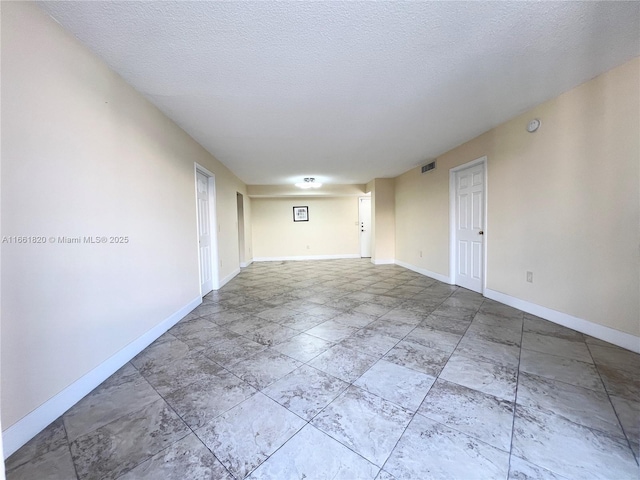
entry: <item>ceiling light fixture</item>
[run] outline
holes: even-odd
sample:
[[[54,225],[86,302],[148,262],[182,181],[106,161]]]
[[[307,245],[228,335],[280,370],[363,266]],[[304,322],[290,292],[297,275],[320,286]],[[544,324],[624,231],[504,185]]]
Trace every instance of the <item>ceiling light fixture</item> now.
[[[316,182],[314,177],[305,177],[303,182],[296,183],[295,186],[299,188],[306,189],[312,189],[310,188],[316,189],[321,187],[323,183],[320,183]]]

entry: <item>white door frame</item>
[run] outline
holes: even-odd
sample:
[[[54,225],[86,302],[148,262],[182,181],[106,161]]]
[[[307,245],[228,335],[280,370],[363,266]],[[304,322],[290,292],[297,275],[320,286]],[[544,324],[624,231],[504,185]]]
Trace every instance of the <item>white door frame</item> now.
[[[360,258],[373,258],[372,245],[372,223],[373,221],[371,213],[371,202],[369,208],[368,230],[369,240],[369,256],[363,256],[362,241],[362,226],[361,209],[362,199],[369,199],[370,203],[372,200],[371,195],[358,196],[358,228],[360,233],[359,237],[360,251]]]
[[[245,253],[246,245],[245,232],[244,225],[245,227],[244,212],[244,196],[241,192],[236,192],[237,216],[238,237],[239,259],[239,265],[242,269],[248,266],[245,260]]]
[[[217,214],[216,197],[215,174],[198,164],[194,162],[194,173],[196,193],[196,226],[197,224],[198,209],[197,200],[197,173],[199,172],[208,178],[209,210],[210,214],[211,238],[211,266],[213,290],[218,290],[220,287],[219,275],[218,244],[218,233]],[[196,246],[198,253],[198,271],[199,275],[198,282],[201,291],[201,274],[200,251],[197,241]],[[196,238],[198,241],[199,232]],[[202,297],[202,291],[200,293]]]
[[[449,240],[449,270],[450,284],[456,285],[456,246],[457,242],[456,237],[456,218],[457,214],[456,207],[456,185],[455,178],[457,172],[481,164],[483,165],[483,176],[484,186],[483,190],[484,216],[483,236],[482,285],[482,292],[486,291],[487,260],[488,226],[488,210],[487,205],[488,191],[487,156],[482,157],[450,169],[449,188],[450,204],[449,225],[450,229]]]

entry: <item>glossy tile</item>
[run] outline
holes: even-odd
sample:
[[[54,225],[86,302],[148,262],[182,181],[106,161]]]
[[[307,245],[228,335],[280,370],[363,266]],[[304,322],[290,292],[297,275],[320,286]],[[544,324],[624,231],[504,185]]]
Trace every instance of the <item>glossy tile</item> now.
[[[212,303],[206,302],[208,303],[203,303],[190,313],[197,317],[207,316],[216,313],[226,310],[224,306],[218,303]]]
[[[379,358],[339,345],[336,345],[313,359],[308,364],[333,376],[350,383],[354,381],[373,365]]]
[[[225,325],[225,328],[235,333],[246,336],[250,338],[252,333],[257,330],[263,327],[268,325],[272,325],[272,322],[268,321],[256,316],[247,315],[241,319],[231,322]]]
[[[330,307],[328,307],[323,305],[319,305],[306,311],[307,313],[324,321],[330,320],[344,311]]]
[[[425,318],[425,319],[421,324],[432,328],[438,330],[458,335],[463,335],[471,324],[471,321],[452,319],[454,318],[432,314]]]
[[[127,414],[71,442],[71,452],[78,476],[82,480],[100,480],[118,477],[190,433],[189,429],[175,413],[161,399],[146,406],[141,410]]]
[[[87,395],[62,416],[69,441],[72,441],[81,436],[89,433],[127,414],[137,411],[161,398],[153,388],[131,364],[127,363],[124,367],[109,378],[96,389]]]
[[[307,362],[330,348],[334,344],[322,339],[303,333],[301,333],[287,340],[272,347],[275,350],[290,357],[302,362]]]
[[[455,349],[462,337],[461,335],[435,329],[423,323],[421,323],[405,337],[405,340],[414,342],[430,348],[435,348],[448,353],[452,353]]]
[[[572,341],[585,341],[585,336],[579,332],[526,313],[524,315],[524,326],[523,328],[524,332],[528,332],[557,337]]]
[[[357,331],[357,327],[350,326],[339,323],[334,320],[326,321],[304,332],[330,342],[336,343],[348,337]]]
[[[388,312],[379,319],[382,320],[388,320],[393,322],[399,325],[403,324],[414,325],[414,326],[421,322],[425,318],[424,314],[417,312],[413,310],[409,310],[398,306]]]
[[[182,388],[165,395],[165,400],[181,417],[192,429],[200,427],[237,405],[257,392],[256,388],[227,371],[223,370],[215,375],[209,376]]]
[[[571,422],[560,416],[543,412],[535,409],[518,405],[516,409],[513,443],[513,454],[532,463],[572,479],[636,479],[640,474],[640,470],[627,443],[604,433]]]
[[[233,480],[235,479],[194,434],[190,434],[184,438],[140,464],[119,478],[123,480],[175,480],[200,479]]]
[[[485,299],[481,305],[479,309],[479,313],[496,317],[501,317],[501,318],[518,320],[522,321],[523,316],[523,312],[519,310],[514,308],[490,299]]]
[[[439,307],[432,312],[435,315],[448,317],[452,318],[456,320],[464,321],[468,321],[472,320],[478,308],[465,306],[455,305],[449,305],[443,302]]]
[[[497,327],[511,330],[521,332],[523,327],[522,311],[520,314],[514,316],[506,315],[506,316],[490,313],[483,313],[481,308],[473,319],[474,322]]]
[[[299,334],[299,332],[293,329],[274,323],[262,327],[254,331],[246,336],[258,343],[267,346],[272,346],[283,342]]]
[[[222,367],[201,353],[196,352],[185,355],[180,361],[161,364],[155,364],[149,367],[141,369],[140,372],[153,388],[162,395],[166,395],[176,390],[184,387],[192,383],[205,381],[209,377],[216,374],[222,370]]]
[[[307,365],[303,365],[264,389],[263,393],[307,421],[310,420],[347,388],[349,384],[335,377]]]
[[[580,340],[578,341],[530,332],[524,332],[522,340],[522,348],[547,354],[559,356],[588,363],[593,363],[591,355],[584,341]]]
[[[522,371],[519,378],[517,404],[558,415],[578,424],[605,432],[613,436],[625,438],[610,401],[606,393],[579,387],[523,372]]]
[[[242,360],[251,356],[268,348],[268,347],[241,336],[230,340],[226,340],[208,348],[203,351],[204,355],[224,367],[227,368]]]
[[[455,353],[479,360],[510,368],[517,368],[519,363],[520,351],[520,347],[487,340],[478,336],[470,335],[469,329],[456,348]]]
[[[509,454],[477,440],[467,435],[420,415],[416,415],[413,419],[384,466],[384,470],[390,473],[398,480],[433,479],[506,479],[509,466]]]
[[[25,464],[61,447],[68,449],[67,437],[63,423],[62,418],[58,418],[16,452],[7,458],[5,462],[5,467],[7,471],[12,471]],[[64,459],[61,458],[61,454],[56,454],[51,457],[55,459],[59,458],[64,464]],[[24,472],[31,472],[32,470],[28,468]],[[38,478],[34,474],[32,478]]]
[[[353,311],[349,312],[346,312],[337,316],[332,319],[332,321],[345,325],[352,327],[359,328],[365,327],[377,319],[377,317]]]
[[[225,310],[219,312],[202,317],[203,318],[223,327],[232,322],[243,319],[246,315],[241,312],[233,310]]]
[[[9,480],[59,478],[74,480],[89,478],[217,479],[264,478],[327,478],[392,480],[437,478],[510,479],[639,478],[635,454],[640,458],[640,355],[487,299],[474,292],[443,283],[395,265],[372,265],[368,259],[253,263],[221,289],[206,296],[202,304],[5,462]]]
[[[76,478],[76,473],[68,445],[64,444],[35,457],[28,462],[12,468],[7,467],[6,476],[7,480],[64,480]]]
[[[360,377],[354,384],[380,397],[403,407],[413,412],[417,410],[425,396],[435,381],[435,377],[408,368],[385,360],[380,360]]]
[[[522,349],[521,354],[520,371],[529,373],[581,387],[587,388],[598,391],[604,391],[602,381],[593,364],[570,359]]]
[[[398,364],[435,377],[439,375],[446,362],[450,354],[441,350],[434,348],[430,348],[415,342],[407,341],[401,341],[385,355],[384,359],[391,362]]]
[[[498,343],[502,343],[509,346],[520,347],[521,344],[522,332],[516,329],[504,328],[498,326],[476,322],[472,322],[465,334],[465,337],[470,338],[477,338]]]
[[[193,351],[200,350],[226,339],[234,337],[238,335],[204,318],[198,318],[193,320],[185,322],[184,320],[180,322],[170,329],[169,333],[183,342]]]
[[[161,366],[178,360],[186,355],[190,352],[189,346],[169,333],[165,333],[139,354],[131,360],[131,364],[139,370],[148,369],[152,368],[156,366]]]
[[[440,378],[473,389],[489,394],[508,401],[514,401],[515,397],[517,381],[517,370],[515,369],[473,359],[454,353],[449,360],[441,373]]]
[[[514,455],[511,455],[510,460],[510,467],[508,480],[569,480],[563,477],[543,468],[526,461]]]
[[[262,463],[305,425],[305,421],[259,392],[195,432],[195,433],[229,471],[237,478],[244,478]]]
[[[384,355],[396,345],[401,340],[365,328],[358,331],[341,342],[340,345],[347,348],[356,350],[373,356],[380,357]]]
[[[408,323],[402,320],[386,318],[384,316],[366,326],[366,330],[401,340],[411,331],[416,327],[416,323]]]
[[[640,363],[640,355],[617,347],[607,347],[593,344],[589,344],[589,348],[608,393],[617,396],[634,401],[640,401]]]
[[[510,451],[514,406],[512,402],[453,383],[439,379],[430,390],[419,409],[419,413],[431,419],[477,439],[483,442],[506,452]]]
[[[640,461],[640,402],[637,402],[623,398],[614,396],[611,396],[610,398],[624,432],[638,460]]]
[[[303,364],[292,358],[270,349],[269,348],[228,367],[230,371],[251,385],[258,389],[262,389],[283,377]]]
[[[356,387],[350,387],[311,421],[312,425],[323,431],[379,467],[383,465],[411,419],[413,413]]]
[[[376,318],[381,316],[385,314],[391,310],[391,307],[389,307],[371,302],[369,303],[362,303],[357,307],[353,309],[353,311],[376,317]]]
[[[290,479],[346,480],[361,480],[374,479],[378,470],[377,467],[332,438],[308,424],[272,456],[252,473],[248,478],[257,480]]]

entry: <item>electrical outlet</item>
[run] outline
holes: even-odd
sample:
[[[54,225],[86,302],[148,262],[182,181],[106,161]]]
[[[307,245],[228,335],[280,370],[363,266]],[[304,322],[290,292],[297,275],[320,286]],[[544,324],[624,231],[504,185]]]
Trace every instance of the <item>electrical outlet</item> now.
[[[308,246],[307,244],[306,249],[309,250],[310,248],[309,244]]]
[[[533,283],[533,272],[529,271],[527,271],[526,274],[526,281],[529,283]]]

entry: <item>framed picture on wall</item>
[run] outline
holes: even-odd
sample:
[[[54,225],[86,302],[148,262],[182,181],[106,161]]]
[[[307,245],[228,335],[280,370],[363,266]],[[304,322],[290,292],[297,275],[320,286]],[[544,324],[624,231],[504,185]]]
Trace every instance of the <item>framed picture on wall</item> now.
[[[308,210],[308,206],[294,206],[293,209],[293,218],[294,222],[302,222],[309,221]]]

